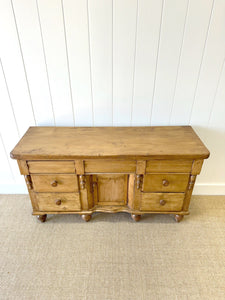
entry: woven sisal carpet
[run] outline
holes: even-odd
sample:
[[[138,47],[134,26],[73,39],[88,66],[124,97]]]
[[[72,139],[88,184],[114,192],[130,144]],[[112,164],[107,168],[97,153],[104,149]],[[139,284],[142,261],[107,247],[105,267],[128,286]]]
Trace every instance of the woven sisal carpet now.
[[[144,216],[139,224],[132,221],[129,215],[124,213],[116,214],[95,214],[89,223],[84,223],[77,215],[50,215],[46,223],[40,223],[32,216],[30,203],[27,195],[0,195],[0,299],[38,299],[110,300],[114,300],[185,299],[225,299],[225,196],[196,196],[192,198],[191,209],[191,215],[186,217],[180,224],[175,223],[172,217],[164,215],[152,215]]]

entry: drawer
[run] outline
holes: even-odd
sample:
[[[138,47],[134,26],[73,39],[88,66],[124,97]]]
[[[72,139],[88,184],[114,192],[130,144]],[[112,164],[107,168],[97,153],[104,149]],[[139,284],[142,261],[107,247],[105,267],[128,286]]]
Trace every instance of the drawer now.
[[[91,160],[85,160],[84,167],[85,165],[85,173],[134,173],[136,170],[136,161],[128,160],[130,161],[122,160],[95,160],[89,159]]]
[[[183,192],[186,190],[189,179],[189,174],[146,174],[148,175],[144,175],[143,182],[142,191],[145,192]]]
[[[183,160],[179,159],[177,160],[148,160],[146,164],[146,173],[177,173],[175,172],[182,173],[187,173],[191,172],[193,160]]]
[[[75,175],[64,175],[66,174],[61,175],[57,174],[45,175],[38,174],[40,175],[31,175],[34,191],[39,192],[78,192],[78,183],[77,176]]]
[[[39,209],[39,211],[77,211],[81,210],[80,198],[80,194],[78,193],[36,193],[36,199]]]
[[[75,173],[75,166],[74,161],[28,161],[27,163],[29,170],[30,173],[32,174],[37,173],[35,174],[42,173],[50,173],[48,174],[55,173]]]
[[[140,210],[145,211],[181,211],[182,209],[184,197],[185,193],[142,193]]]

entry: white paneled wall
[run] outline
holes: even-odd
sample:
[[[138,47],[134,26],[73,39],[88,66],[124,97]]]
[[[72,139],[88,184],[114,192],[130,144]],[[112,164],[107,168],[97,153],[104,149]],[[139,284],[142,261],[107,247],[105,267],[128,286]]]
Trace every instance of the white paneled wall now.
[[[67,126],[124,126],[157,125],[192,125],[208,147],[211,153],[210,159],[205,162],[202,174],[198,179],[194,192],[198,194],[225,194],[225,0],[63,0],[0,0],[0,188],[0,193],[15,193],[26,192],[26,188],[15,161],[10,159],[9,152],[30,125]]]

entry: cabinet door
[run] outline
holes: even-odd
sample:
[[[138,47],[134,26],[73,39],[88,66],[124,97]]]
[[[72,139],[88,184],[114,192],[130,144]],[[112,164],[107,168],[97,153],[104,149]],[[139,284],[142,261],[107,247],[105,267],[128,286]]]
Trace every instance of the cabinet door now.
[[[111,175],[95,175],[93,176],[94,188],[94,199],[95,205],[107,206],[112,205],[118,205],[123,206],[127,204],[128,179],[128,175],[121,175],[115,174]]]

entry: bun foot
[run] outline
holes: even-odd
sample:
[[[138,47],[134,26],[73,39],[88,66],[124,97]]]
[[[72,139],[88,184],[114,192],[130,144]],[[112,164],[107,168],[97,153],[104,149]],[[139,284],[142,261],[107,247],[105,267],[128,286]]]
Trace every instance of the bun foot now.
[[[180,222],[183,218],[185,216],[181,215],[178,214],[174,216],[174,218],[176,222]]]
[[[133,214],[131,214],[132,219],[137,222],[140,221],[141,217],[141,215]]]
[[[87,222],[90,221],[91,217],[91,215],[89,214],[85,214],[81,215],[82,219]]]
[[[47,215],[48,214],[43,214],[45,215],[38,215],[37,218],[41,223],[42,221],[42,223],[46,221]]]

